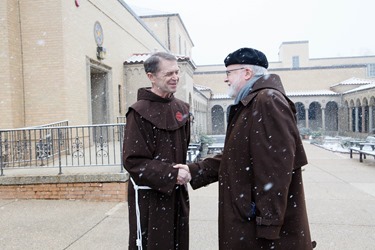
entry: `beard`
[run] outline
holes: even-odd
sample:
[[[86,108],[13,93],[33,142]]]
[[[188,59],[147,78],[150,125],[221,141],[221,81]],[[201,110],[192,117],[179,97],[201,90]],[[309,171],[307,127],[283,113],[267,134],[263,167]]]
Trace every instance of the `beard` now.
[[[233,97],[231,98],[236,98],[239,93],[241,88],[240,86],[242,85],[241,83],[241,79],[239,76],[234,80],[232,81],[229,87],[227,92],[228,96]]]
[[[227,95],[232,98],[235,98],[237,96],[238,92],[236,88],[235,89],[235,84],[231,84],[228,89],[227,91]]]

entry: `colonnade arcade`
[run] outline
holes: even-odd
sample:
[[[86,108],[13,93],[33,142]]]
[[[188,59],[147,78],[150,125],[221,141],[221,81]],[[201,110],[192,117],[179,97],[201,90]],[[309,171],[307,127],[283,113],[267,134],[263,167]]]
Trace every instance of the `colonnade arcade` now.
[[[371,96],[367,97],[347,98],[344,102],[345,112],[347,113],[348,121],[348,131],[352,132],[361,133],[369,133],[373,134],[375,131],[375,122],[374,118],[375,104],[375,96]]]
[[[325,104],[321,103],[317,101],[314,101],[306,105],[300,102],[296,102],[295,104],[297,111],[297,118],[298,126],[308,128],[314,131],[321,131],[319,130],[327,131],[338,132],[338,104],[334,101],[330,101]]]
[[[339,129],[339,101],[340,99],[337,95],[333,98],[328,98],[323,96],[319,97],[315,96],[311,96],[307,97],[299,97],[295,100],[291,97],[292,101],[294,101],[297,111],[297,118],[298,126],[308,128],[313,131],[319,131],[323,130],[329,132],[337,133]],[[221,134],[225,133],[227,121],[228,105],[221,105],[217,103],[216,104],[212,103],[211,109],[211,113],[212,131],[211,129],[212,134]]]

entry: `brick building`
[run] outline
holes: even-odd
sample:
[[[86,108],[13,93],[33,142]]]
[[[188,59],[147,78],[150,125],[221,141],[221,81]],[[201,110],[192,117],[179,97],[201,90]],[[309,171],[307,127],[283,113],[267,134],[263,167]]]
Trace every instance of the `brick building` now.
[[[70,125],[113,123],[125,115],[128,106],[135,101],[136,91],[140,86],[150,86],[143,69],[143,62],[149,53],[156,51],[169,51],[178,56],[181,69],[181,79],[177,96],[190,104],[192,113],[194,117],[193,134],[221,134],[225,132],[226,110],[233,101],[226,96],[225,68],[222,63],[215,65],[195,65],[191,52],[194,45],[178,13],[168,13],[129,7],[124,0],[49,1],[33,0],[5,0],[0,3],[1,24],[0,59],[1,74],[0,79],[2,90],[0,94],[0,128],[15,128],[32,126],[64,120],[69,120]],[[375,75],[375,56],[328,58],[309,58],[309,41],[282,42],[279,49],[279,62],[270,62],[269,71],[280,75],[284,83],[287,93],[297,105],[299,126],[334,134],[362,135],[372,133],[374,126],[373,110],[375,104],[373,82]]]

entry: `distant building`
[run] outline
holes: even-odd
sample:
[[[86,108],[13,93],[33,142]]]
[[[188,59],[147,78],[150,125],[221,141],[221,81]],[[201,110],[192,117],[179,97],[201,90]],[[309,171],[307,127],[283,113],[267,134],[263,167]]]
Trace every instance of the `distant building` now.
[[[282,42],[279,51],[279,62],[269,62],[269,72],[280,75],[287,94],[296,104],[299,128],[307,128],[313,131],[331,135],[363,136],[374,132],[375,123],[374,119],[375,91],[374,85],[375,81],[375,56],[324,58],[309,59],[308,41]],[[228,103],[220,104],[224,101],[223,94],[226,90],[226,86],[223,82],[225,75],[225,65],[206,65],[198,66],[194,74],[194,83],[210,87],[214,93],[210,101],[211,113],[215,115],[211,120],[225,120]],[[216,133],[217,124],[212,123],[210,132]]]
[[[225,94],[228,86],[224,83],[225,69],[224,64],[212,65],[195,65],[191,52],[194,44],[179,14],[148,10],[129,6],[122,0],[62,1],[47,1],[42,4],[38,1],[28,0],[21,1],[5,0],[0,5],[0,23],[2,27],[0,46],[0,83],[2,87],[0,94],[0,129],[26,127],[66,120],[72,125],[111,123],[122,121],[129,106],[136,101],[136,94],[139,87],[150,86],[143,67],[144,60],[154,51],[167,51],[176,55],[181,69],[180,84],[176,96],[190,104],[191,110],[193,139],[202,134],[225,134],[227,109],[234,101]],[[374,99],[375,56],[328,58],[310,59],[308,41],[293,41],[281,43],[279,51],[279,62],[270,62],[269,72],[280,74],[286,89],[287,95],[296,103],[299,126],[333,135],[340,134],[355,136],[363,136],[374,131]]]

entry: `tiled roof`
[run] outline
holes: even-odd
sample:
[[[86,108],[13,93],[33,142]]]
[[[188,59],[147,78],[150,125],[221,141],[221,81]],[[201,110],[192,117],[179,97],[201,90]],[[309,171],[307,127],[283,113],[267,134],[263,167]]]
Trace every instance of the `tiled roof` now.
[[[372,82],[374,83],[363,85],[361,86],[347,91],[343,93],[345,94],[352,93],[352,92],[356,92],[369,89],[375,88],[375,82]]]
[[[125,60],[124,64],[131,64],[138,63],[142,63],[151,55],[148,53],[144,53],[142,54],[134,54],[129,58],[126,60]]]
[[[329,90],[313,90],[311,91],[291,91],[286,93],[289,97],[308,96],[335,96],[340,94]],[[212,99],[233,99],[227,95],[228,94],[220,93],[216,94],[216,92],[212,97]]]
[[[373,83],[375,83],[374,81],[368,79],[364,79],[353,77],[348,79],[333,85],[331,87],[342,85],[365,85]]]
[[[226,94],[218,93],[219,94],[214,94],[212,97],[212,99],[233,99]]]
[[[300,96],[331,96],[338,95],[340,94],[329,90],[310,90],[308,91],[290,91],[286,92],[287,96],[295,96],[293,97]]]
[[[124,61],[124,64],[131,64],[142,63],[152,54],[150,53],[137,53],[135,54],[134,54],[129,58]],[[182,61],[186,61],[190,60],[190,58],[186,56],[176,55],[178,61],[180,62]]]
[[[206,86],[194,84],[194,87],[200,91],[210,90],[212,89]]]

